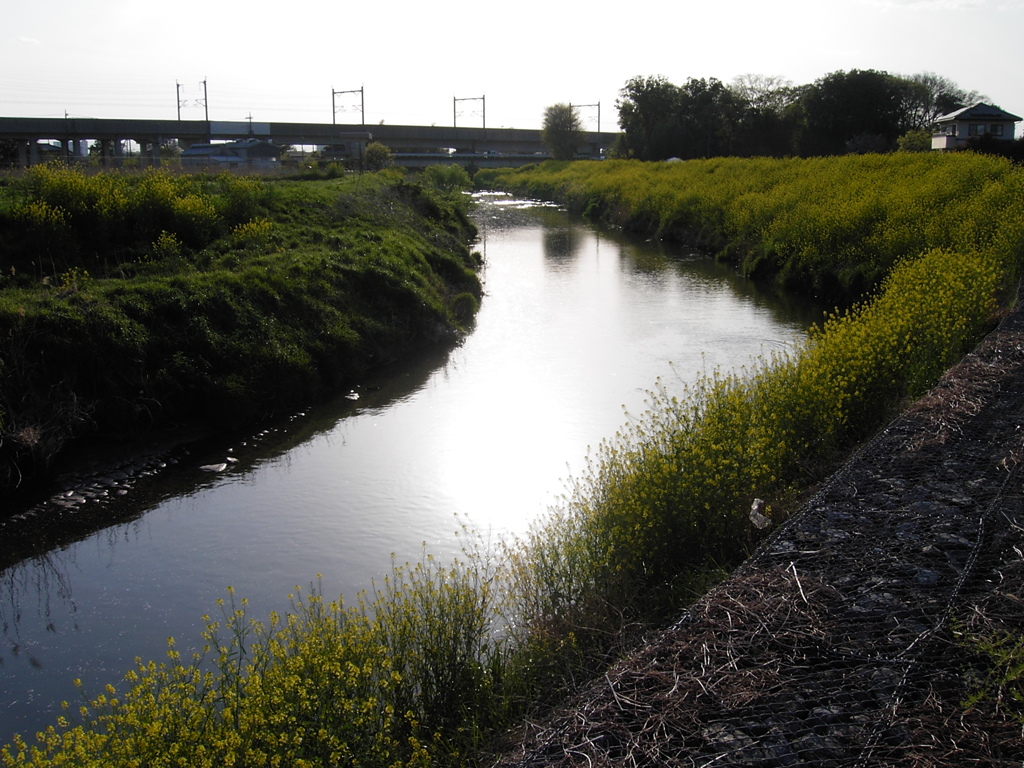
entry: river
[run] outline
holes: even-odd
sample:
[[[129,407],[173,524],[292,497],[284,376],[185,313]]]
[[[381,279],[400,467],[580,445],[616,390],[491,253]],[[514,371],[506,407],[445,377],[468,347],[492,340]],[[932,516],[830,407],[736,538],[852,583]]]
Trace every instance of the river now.
[[[700,371],[735,369],[796,342],[816,316],[812,310],[764,296],[753,285],[704,257],[586,225],[549,206],[488,193],[477,197],[485,296],[473,330],[457,348],[404,363],[336,399],[229,442],[206,443],[116,501],[124,520],[0,571],[0,744],[53,723],[65,699],[76,709],[82,695],[71,682],[78,677],[89,695],[118,682],[136,658],[162,660],[171,635],[185,658],[228,585],[250,601],[251,616],[287,610],[289,592],[321,575],[324,595],[353,597],[389,571],[391,560],[417,560],[425,550],[449,561],[459,550],[457,531],[463,523],[491,538],[522,533],[556,498],[591,446],[614,434],[630,414],[643,410],[647,390],[661,377],[671,388],[693,380]]]

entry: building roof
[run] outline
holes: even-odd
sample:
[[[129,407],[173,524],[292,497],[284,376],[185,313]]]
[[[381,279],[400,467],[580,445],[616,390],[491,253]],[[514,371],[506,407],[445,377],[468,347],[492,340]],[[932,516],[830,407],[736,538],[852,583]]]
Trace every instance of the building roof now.
[[[251,155],[272,156],[278,156],[284,148],[268,141],[257,139],[244,139],[235,141],[215,143],[197,143],[184,150],[183,154],[195,155],[226,154],[241,156],[246,153]]]
[[[1018,122],[1024,118],[1005,111],[995,106],[979,102],[936,118],[936,122],[948,122],[960,120],[979,120],[988,122],[998,120]]]
[[[269,141],[253,138],[234,141],[214,143],[196,143],[181,152],[182,161],[191,161],[202,160],[220,163],[237,163],[241,162],[250,163],[258,162],[263,163],[277,161],[284,148]]]

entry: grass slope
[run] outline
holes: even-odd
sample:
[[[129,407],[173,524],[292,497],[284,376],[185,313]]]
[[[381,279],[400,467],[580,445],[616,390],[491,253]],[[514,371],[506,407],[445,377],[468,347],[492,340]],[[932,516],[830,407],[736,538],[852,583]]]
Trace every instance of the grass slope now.
[[[482,289],[468,244],[475,231],[454,198],[386,173],[325,181],[262,181],[253,178],[172,176],[160,173],[86,176],[71,170],[44,167],[0,188],[0,487],[9,487],[48,464],[67,442],[75,437],[129,435],[170,423],[196,420],[214,427],[235,425],[300,405],[356,380],[367,371],[420,346],[450,341],[472,321]]]

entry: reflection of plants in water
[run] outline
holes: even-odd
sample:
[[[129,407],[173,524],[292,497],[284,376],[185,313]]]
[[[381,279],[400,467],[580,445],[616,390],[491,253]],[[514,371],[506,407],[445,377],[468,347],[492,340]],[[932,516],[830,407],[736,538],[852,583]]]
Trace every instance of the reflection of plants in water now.
[[[0,570],[0,630],[4,639],[0,644],[0,667],[9,659],[24,655],[29,627],[38,626],[50,633],[66,630],[77,632],[80,628],[76,618],[78,610],[73,594],[71,573],[75,565],[76,544],[65,544],[42,554],[23,560]],[[111,526],[91,536],[99,549],[111,556],[119,543],[130,543],[139,539],[147,526],[143,517],[118,525]],[[28,662],[35,667],[41,666],[38,659],[28,654]],[[62,618],[68,623],[62,627],[59,622]]]
[[[583,242],[583,233],[579,227],[571,226],[562,226],[560,227],[545,227],[543,237],[543,248],[545,257],[548,261],[556,264],[571,263],[578,255]]]
[[[5,642],[0,648],[0,664],[4,663],[8,653],[13,657],[19,657],[23,651],[20,629],[25,619],[36,616],[45,623],[46,631],[56,632],[55,615],[62,606],[67,614],[73,616],[78,610],[73,598],[67,563],[62,560],[69,550],[58,550],[20,562],[0,572],[0,624]],[[28,660],[33,667],[40,667],[40,661],[29,653]]]

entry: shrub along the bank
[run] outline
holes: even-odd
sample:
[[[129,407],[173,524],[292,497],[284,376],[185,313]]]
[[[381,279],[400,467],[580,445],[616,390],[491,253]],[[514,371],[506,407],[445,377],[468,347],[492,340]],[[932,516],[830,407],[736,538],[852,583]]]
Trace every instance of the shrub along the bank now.
[[[747,372],[709,375],[690,386],[659,385],[651,394],[649,409],[596,449],[586,469],[522,540],[508,542],[495,559],[472,539],[465,560],[443,568],[429,560],[398,568],[369,607],[323,607],[319,597],[297,604],[292,616],[263,626],[232,606],[207,635],[213,666],[171,658],[167,666],[141,665],[121,686],[91,700],[80,726],[62,721],[30,743],[20,740],[0,753],[3,765],[458,765],[473,764],[488,735],[588,679],[653,621],[663,618],[691,598],[711,572],[732,567],[758,540],[746,515],[755,496],[767,500],[769,515],[779,521],[801,488],[821,477],[850,447],[879,427],[905,399],[923,391],[980,336],[993,316],[1001,290],[1021,254],[1013,231],[969,238],[966,232],[990,232],[984,223],[966,220],[960,248],[928,248],[899,260],[870,301],[826,319],[799,348],[760,362]],[[975,193],[977,180],[969,176],[961,182],[961,195]]]
[[[325,181],[263,181],[254,178],[103,174],[89,177],[68,169],[42,167],[0,190],[0,442],[7,450],[2,485],[13,483],[35,464],[45,465],[65,441],[80,434],[125,434],[176,421],[200,420],[212,426],[232,425],[301,405],[418,346],[443,341],[468,326],[482,290],[468,245],[473,229],[456,199],[386,174]]]

